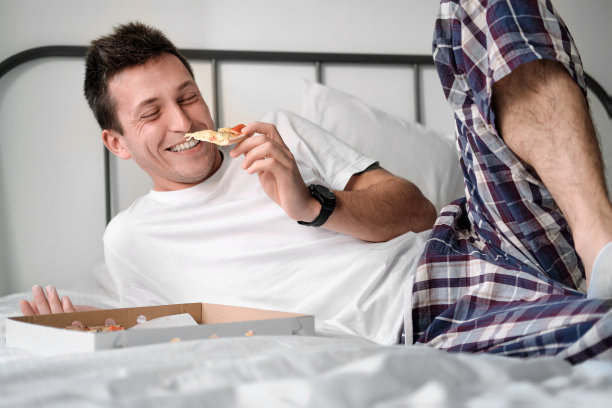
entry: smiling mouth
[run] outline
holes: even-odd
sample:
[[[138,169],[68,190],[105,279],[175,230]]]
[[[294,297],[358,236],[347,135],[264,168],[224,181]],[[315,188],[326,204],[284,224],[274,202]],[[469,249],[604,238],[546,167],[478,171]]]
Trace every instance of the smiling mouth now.
[[[179,152],[187,150],[192,148],[196,146],[201,142],[195,139],[193,139],[180,144],[178,144],[167,149],[165,150],[168,150],[172,152]]]

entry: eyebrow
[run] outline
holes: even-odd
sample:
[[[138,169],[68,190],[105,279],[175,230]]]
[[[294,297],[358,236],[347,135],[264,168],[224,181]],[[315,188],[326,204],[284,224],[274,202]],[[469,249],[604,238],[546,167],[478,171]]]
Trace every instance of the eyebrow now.
[[[191,85],[195,85],[195,83],[192,79],[188,79],[190,80],[187,80],[180,85],[179,86],[177,89],[180,91]]]

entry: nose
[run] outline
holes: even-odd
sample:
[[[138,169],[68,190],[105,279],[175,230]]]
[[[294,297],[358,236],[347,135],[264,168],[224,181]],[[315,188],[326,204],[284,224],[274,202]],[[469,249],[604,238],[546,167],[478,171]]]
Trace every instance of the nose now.
[[[169,125],[171,131],[178,132],[186,133],[190,131],[192,122],[186,113],[180,105],[176,104],[177,105],[173,105],[169,117],[170,122]]]

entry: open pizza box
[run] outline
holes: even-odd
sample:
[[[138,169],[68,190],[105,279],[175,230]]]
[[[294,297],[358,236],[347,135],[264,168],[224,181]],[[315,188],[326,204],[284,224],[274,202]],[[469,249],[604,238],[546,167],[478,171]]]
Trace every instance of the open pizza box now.
[[[314,335],[314,316],[308,315],[225,305],[202,303],[189,303],[157,306],[99,310],[95,311],[32,316],[11,317],[6,319],[6,342],[7,346],[25,349],[40,354],[51,355],[79,353],[152,344],[224,337],[272,335]],[[192,326],[131,329],[137,323],[167,316],[180,315],[189,313],[197,324]],[[65,328],[78,320],[83,326],[103,326],[109,317],[113,319],[116,325],[123,326],[126,330],[95,333],[91,332],[69,330]]]

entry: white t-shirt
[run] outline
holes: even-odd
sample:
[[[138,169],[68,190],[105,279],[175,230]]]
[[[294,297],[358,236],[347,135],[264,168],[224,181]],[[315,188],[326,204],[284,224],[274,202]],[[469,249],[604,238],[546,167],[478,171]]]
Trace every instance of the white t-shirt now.
[[[115,217],[108,226],[104,238],[106,260],[109,272],[123,306],[192,302],[217,303],[312,314],[319,324],[362,336],[383,344],[395,343],[402,323],[403,284],[415,268],[427,235],[409,233],[384,243],[368,243],[352,237],[324,229],[299,225],[264,193],[256,174],[250,175],[240,168],[242,158],[231,159],[228,153],[231,147],[222,147],[224,160],[219,170],[200,185],[181,190],[168,192],[151,191]],[[279,111],[265,116],[262,121],[274,123],[294,156],[306,184],[323,184],[335,190],[342,190],[352,175],[363,170],[374,162],[315,125],[292,113]]]

